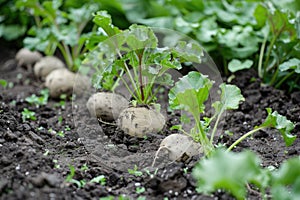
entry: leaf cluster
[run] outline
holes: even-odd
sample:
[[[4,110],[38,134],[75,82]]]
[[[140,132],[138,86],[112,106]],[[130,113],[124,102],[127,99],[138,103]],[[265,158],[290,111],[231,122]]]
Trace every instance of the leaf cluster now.
[[[195,0],[182,2],[177,0],[166,1],[154,1],[148,2],[133,0],[131,7],[126,6],[126,2],[120,2],[128,19],[132,22],[153,26],[165,27],[177,30],[192,37],[201,43],[217,63],[218,66],[223,66],[223,72],[227,75],[232,72],[253,67],[257,69],[260,77],[265,82],[278,88],[288,86],[288,91],[299,88],[299,24],[300,20],[298,11],[300,7],[300,2],[295,0],[287,1],[277,1],[273,0],[265,1],[253,1],[249,0],[243,1],[234,0],[229,2],[220,0],[214,1]],[[150,11],[155,9],[155,13]]]
[[[30,23],[30,17],[27,16],[26,12],[18,11],[17,7],[16,6],[15,1],[1,1],[0,6],[0,37],[8,41],[16,40],[17,39],[21,37],[26,33],[27,27]]]
[[[89,34],[84,31],[92,17],[92,13],[96,11],[98,8],[97,4],[90,3],[78,8],[69,7],[66,11],[62,9],[63,1],[59,0],[50,1],[28,0],[18,0],[16,3],[17,8],[23,11],[28,11],[33,17],[35,21],[35,25],[30,28],[28,32],[28,36],[24,39],[24,44],[27,48],[41,51],[48,55],[53,55],[58,48],[63,56],[68,67],[73,71],[77,71],[79,67],[83,54],[86,50],[84,45],[88,38]]]
[[[204,159],[198,162],[198,163],[194,168],[192,172],[193,177],[197,180],[197,191],[203,193],[210,193],[219,189],[223,189],[229,192],[237,199],[245,199],[247,196],[247,185],[251,184],[253,186],[260,192],[262,199],[268,199],[268,195],[266,193],[269,189],[271,197],[275,200],[286,199],[297,199],[300,194],[299,186],[300,182],[299,175],[300,159],[297,157],[289,159],[283,162],[279,169],[271,170],[271,168],[262,168],[260,160],[253,152],[247,151],[237,153],[231,152],[226,152],[220,149],[215,152],[212,155],[209,159]]]
[[[179,41],[177,45],[170,47],[160,48],[158,38],[150,27],[133,24],[129,28],[122,31],[113,25],[110,17],[105,11],[98,11],[93,20],[99,27],[107,37],[107,39],[99,42],[87,55],[83,63],[86,66],[92,67],[96,70],[92,81],[95,88],[113,91],[118,86],[120,81],[124,84],[135,101],[139,104],[144,104],[148,105],[156,101],[155,95],[159,90],[160,86],[168,87],[173,85],[173,81],[169,71],[172,70],[178,70],[182,68],[182,63],[187,61],[200,63],[203,55],[203,50],[197,43],[190,43],[183,41]]]
[[[214,139],[217,128],[223,114],[227,110],[238,109],[239,103],[245,100],[241,93],[240,89],[237,86],[223,83],[219,87],[221,91],[219,100],[212,103],[211,105],[215,111],[214,115],[210,118],[206,117],[202,119],[201,118],[205,111],[205,102],[208,100],[213,83],[208,77],[198,72],[192,71],[175,83],[175,86],[169,91],[169,100],[170,108],[175,109],[184,110],[192,114],[195,124],[188,134],[196,141],[201,143],[205,154],[208,158],[214,150]],[[294,129],[294,124],[284,116],[280,115],[277,111],[273,112],[270,108],[267,108],[268,115],[263,123],[247,133],[237,140],[226,150],[229,151],[243,140],[259,130],[269,128],[275,128],[280,132],[287,146],[290,146],[297,137],[289,133]],[[175,128],[185,132],[180,126],[176,126]]]

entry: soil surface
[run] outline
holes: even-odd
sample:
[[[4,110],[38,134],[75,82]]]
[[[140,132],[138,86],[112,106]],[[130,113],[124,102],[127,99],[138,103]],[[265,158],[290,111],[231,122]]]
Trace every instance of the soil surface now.
[[[173,125],[178,124],[180,116],[176,114],[167,113],[167,125],[161,135],[151,135],[146,138],[139,139],[127,136],[114,125],[107,124],[90,118],[83,102],[67,100],[63,106],[59,100],[49,99],[47,105],[37,106],[28,104],[24,99],[34,94],[39,95],[41,90],[45,88],[43,82],[35,78],[31,72],[21,67],[17,67],[15,62],[9,59],[13,58],[15,51],[6,51],[1,53],[0,78],[8,81],[9,85],[5,90],[0,85],[0,199],[6,200],[27,199],[100,199],[101,197],[125,195],[130,199],[144,199],[163,199],[167,197],[171,199],[234,199],[227,193],[221,190],[211,195],[197,194],[195,190],[196,182],[191,176],[191,170],[200,157],[194,157],[182,162],[167,163],[162,155],[156,162],[156,168],[141,171],[142,167],[151,165],[154,153],[158,149],[160,141],[167,135],[173,133],[168,129]],[[297,124],[293,132],[297,138],[292,146],[286,147],[279,133],[275,130],[260,131],[238,145],[234,151],[240,151],[244,149],[250,149],[259,155],[264,167],[272,166],[277,167],[285,160],[300,154],[300,100],[298,92],[290,94],[263,85],[253,70],[238,72],[230,83],[239,86],[246,100],[241,104],[239,109],[227,113],[221,131],[229,130],[235,134],[231,136],[224,134],[217,142],[229,145],[243,134],[249,131],[264,120],[267,114],[265,108],[270,107]],[[36,120],[23,120],[21,114],[24,108],[35,112]],[[105,184],[90,182],[93,178],[103,175],[107,179]],[[73,179],[78,181],[70,182],[66,181],[72,167],[76,170]],[[259,194],[252,190],[248,192],[248,199],[260,199]],[[142,173],[131,174],[126,170],[133,169],[135,164]]]

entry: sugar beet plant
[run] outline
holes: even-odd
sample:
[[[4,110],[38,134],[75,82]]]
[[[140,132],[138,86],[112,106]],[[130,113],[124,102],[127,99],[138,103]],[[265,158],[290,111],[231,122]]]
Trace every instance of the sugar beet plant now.
[[[255,154],[250,152],[244,152],[236,154],[230,151],[243,140],[259,130],[270,128],[274,128],[278,130],[283,138],[287,146],[290,146],[297,137],[289,133],[294,129],[294,124],[276,111],[273,112],[270,108],[267,108],[267,116],[263,123],[247,133],[243,135],[229,146],[224,152],[223,148],[216,148],[214,142],[216,131],[222,115],[226,110],[237,109],[240,102],[244,100],[239,88],[233,85],[223,83],[219,86],[221,90],[219,100],[211,104],[215,111],[213,116],[209,118],[205,117],[201,118],[205,110],[205,103],[208,99],[213,82],[207,77],[198,72],[191,72],[181,78],[169,92],[169,102],[172,109],[184,110],[190,113],[194,119],[195,123],[194,127],[188,133],[179,126],[172,127],[183,132],[185,134],[172,134],[163,140],[157,153],[155,159],[158,157],[158,152],[162,149],[168,149],[169,157],[173,161],[181,159],[185,156],[193,156],[203,152],[205,157],[199,161],[193,170],[193,175],[198,182],[197,192],[207,193],[221,189],[225,189],[230,192],[238,199],[245,199],[246,195],[246,185],[252,183],[261,191],[263,198],[267,198],[265,191],[270,187],[272,192],[277,199],[289,197],[289,198],[299,194],[297,188],[299,184],[293,176],[297,174],[297,169],[291,166],[293,162],[297,167],[300,163],[299,159],[291,160],[284,164],[279,171],[271,172],[266,169],[261,168],[259,160]],[[276,190],[285,190],[289,184],[291,187],[291,193],[281,193]],[[291,174],[286,170],[291,169]],[[281,198],[277,198],[278,194]]]
[[[163,128],[165,120],[163,115],[161,115],[157,109],[157,102],[156,95],[161,87],[169,87],[173,85],[173,81],[169,70],[178,70],[182,68],[181,63],[188,61],[201,63],[202,49],[198,44],[181,41],[176,45],[171,47],[160,48],[158,39],[154,32],[151,28],[145,26],[133,25],[128,29],[121,31],[117,27],[112,26],[110,16],[103,12],[98,12],[93,21],[110,37],[106,40],[99,43],[97,47],[89,53],[84,63],[93,66],[96,71],[93,77],[93,83],[95,88],[114,92],[118,86],[126,89],[129,93],[131,97],[131,107],[127,108],[120,113],[117,122],[121,129],[130,135],[139,137],[143,137],[148,133],[153,133],[157,132]]]
[[[174,126],[173,128],[180,130],[188,137],[192,138],[193,141],[187,139],[183,146],[183,138],[177,137],[170,135],[171,139],[167,139],[163,140],[160,149],[165,147],[169,152],[169,157],[173,160],[179,159],[184,155],[192,156],[199,154],[201,149],[203,151],[205,156],[208,157],[215,151],[214,141],[218,125],[223,114],[227,110],[237,109],[240,102],[244,100],[239,88],[233,85],[223,83],[219,86],[221,90],[220,100],[211,104],[215,111],[213,116],[209,118],[206,117],[202,119],[201,118],[205,111],[205,103],[208,99],[213,82],[207,76],[200,74],[202,73],[192,71],[175,83],[175,86],[169,91],[169,103],[171,108],[174,109],[185,110],[191,114],[195,122],[194,127],[190,129],[189,133],[185,131],[179,126]],[[259,130],[270,128],[276,128],[281,134],[287,146],[292,144],[296,137],[290,134],[294,127],[294,124],[285,117],[281,115],[276,111],[272,112],[271,108],[267,108],[268,115],[264,122],[239,138],[238,140],[228,147],[227,151],[231,150],[243,140]],[[201,148],[194,143],[197,142],[201,144]],[[168,142],[164,141],[166,140],[171,140]],[[180,145],[177,144],[180,140]]]
[[[18,0],[16,3],[17,8],[23,11],[26,10],[34,19],[35,25],[30,28],[28,35],[24,40],[25,47],[31,49],[43,52],[47,55],[53,55],[57,49],[58,49],[63,56],[68,68],[73,71],[77,71],[83,58],[83,53],[87,51],[85,44],[87,40],[92,33],[84,33],[87,25],[92,17],[92,13],[96,11],[99,7],[95,4],[86,4],[79,8],[71,8],[67,11],[62,10],[63,1],[59,0],[50,1],[28,0]]]

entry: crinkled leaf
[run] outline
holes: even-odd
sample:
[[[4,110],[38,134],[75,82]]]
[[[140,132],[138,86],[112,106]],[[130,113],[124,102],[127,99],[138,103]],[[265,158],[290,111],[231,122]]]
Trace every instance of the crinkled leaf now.
[[[121,32],[119,29],[112,24],[111,16],[106,12],[108,11],[98,11],[94,16],[93,21],[94,23],[103,29],[108,36],[112,36],[117,34]]]
[[[208,79],[207,77],[202,74],[198,72],[192,71],[175,83],[175,86],[170,90],[169,95],[169,103],[171,108],[174,109],[183,109],[195,115],[195,116],[199,114],[204,112],[204,103],[207,99],[209,95],[210,88],[212,87],[213,82]]]
[[[70,47],[74,46],[78,44],[77,35],[78,34],[77,30],[75,26],[67,25],[63,25],[58,29],[53,26],[52,29],[53,34],[57,39],[58,41],[62,41],[66,44],[72,46]]]
[[[243,62],[241,62],[241,61],[237,59],[235,59],[231,60],[228,64],[228,67],[229,71],[234,72],[245,69],[249,69],[253,64],[253,61],[248,59]]]
[[[134,24],[129,27],[129,31],[127,39],[127,43],[129,47],[131,50],[135,50],[151,48],[156,48],[158,43],[158,40],[153,31],[150,27],[135,25],[137,24]]]
[[[223,55],[227,58],[245,58],[251,55],[257,51],[259,47],[259,42],[262,40],[256,35],[251,26],[241,27],[243,26],[233,26],[232,29],[229,29],[225,31],[219,31],[217,36],[218,40],[218,42],[226,47],[222,52]]]
[[[223,112],[224,110],[237,109],[239,106],[240,102],[245,100],[245,99],[242,95],[240,90],[237,86],[223,83],[219,86],[221,89],[221,100],[213,103],[213,107],[214,107],[216,112]]]
[[[209,42],[214,42],[214,39],[218,32],[218,25],[216,21],[216,17],[214,16],[213,16],[206,19],[201,22],[201,26],[199,29],[195,29],[195,33],[196,37],[199,41],[208,43]]]
[[[0,37],[2,37],[7,40],[12,40],[16,39],[21,36],[26,32],[26,27],[21,25],[16,24],[10,25],[8,25],[0,24]]]
[[[52,18],[55,18],[57,13],[57,11],[62,4],[62,0],[55,0],[51,1],[46,1],[42,3],[42,5],[46,12],[52,16]]]
[[[270,11],[268,16],[268,20],[271,30],[274,35],[281,33],[281,36],[283,32],[287,32],[289,35],[289,40],[293,40],[297,35],[296,36],[296,31],[294,25],[289,19],[289,14],[288,12],[284,12],[280,10],[276,9],[277,10],[272,10]]]
[[[194,168],[192,172],[193,177],[197,180],[197,191],[201,193],[210,193],[218,190],[219,189],[224,189],[228,191],[238,199],[245,199],[246,195],[246,183],[257,183],[256,177],[260,176],[262,173],[260,166],[260,161],[258,157],[253,153],[249,151],[239,153],[227,152],[221,150],[217,150],[210,158],[201,160]]]
[[[296,58],[291,58],[293,59],[290,59],[287,61],[279,65],[279,70],[282,71],[293,70],[297,73],[300,73],[300,60]]]
[[[98,5],[96,4],[86,4],[79,8],[72,8],[70,9],[70,13],[68,14],[68,18],[72,21],[78,24],[89,21],[92,17],[92,13],[96,12],[98,8]]]
[[[253,14],[256,20],[256,22],[258,26],[259,27],[263,27],[265,24],[267,20],[268,15],[268,11],[262,4],[258,4]]]
[[[191,62],[200,63],[202,62],[202,58],[204,55],[203,49],[199,44],[192,42],[188,43],[184,41],[178,41],[175,47],[173,48],[172,53],[178,57],[182,58],[182,62],[186,61]]]
[[[277,111],[272,112],[272,109],[270,108],[265,109],[267,110],[268,115],[264,122],[258,127],[265,127],[276,128],[281,134],[284,140],[286,145],[289,146],[293,143],[296,138],[296,136],[290,134],[290,133],[294,128],[295,125],[289,120],[284,116],[280,115]]]

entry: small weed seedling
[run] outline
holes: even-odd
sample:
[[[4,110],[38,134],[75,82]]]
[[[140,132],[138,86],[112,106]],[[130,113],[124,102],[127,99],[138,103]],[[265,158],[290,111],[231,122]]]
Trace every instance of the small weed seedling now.
[[[36,113],[33,111],[31,111],[26,108],[24,108],[21,114],[22,114],[23,123],[24,122],[27,120],[31,120],[35,121],[37,119],[35,115]]]
[[[106,184],[106,179],[104,175],[98,175],[100,176],[95,177],[88,182],[93,183],[98,183],[103,186]]]
[[[143,174],[143,172],[142,171],[138,171],[138,168],[136,164],[133,169],[128,169],[128,173],[132,175],[138,176],[142,176]]]
[[[81,166],[80,170],[85,172],[89,169],[86,163],[85,164]]]
[[[58,160],[54,159],[52,162],[54,163],[54,167],[55,169],[59,169],[60,167],[59,163],[58,165]]]
[[[4,88],[6,88],[8,84],[6,80],[2,79],[0,79],[0,85]]]
[[[75,173],[75,167],[71,165],[69,165],[70,172],[67,176],[65,180],[67,182],[73,183],[77,185],[78,188],[84,187],[87,183],[97,183],[102,185],[103,187],[106,183],[106,179],[104,175],[100,175],[96,177],[95,177],[89,181],[83,180],[78,180],[74,179]]]
[[[49,91],[48,89],[44,89],[40,91],[40,95],[42,96],[37,96],[34,94],[33,94],[30,96],[26,98],[25,97],[25,101],[26,101],[31,105],[35,105],[37,108],[42,105],[46,105],[48,102],[49,95]]]
[[[145,192],[146,191],[145,187],[136,187],[136,192],[137,194],[141,194]]]

